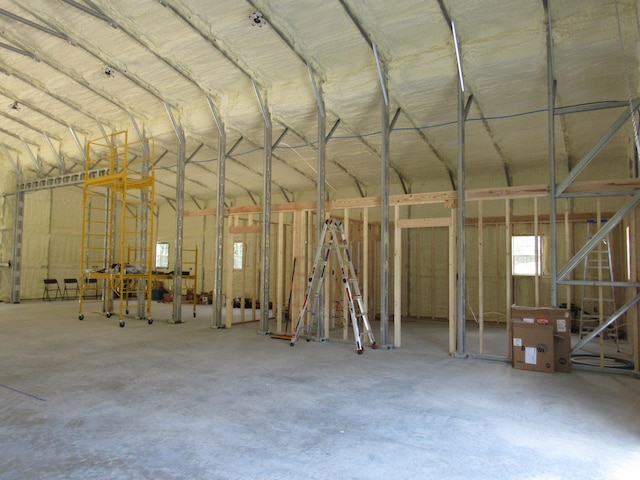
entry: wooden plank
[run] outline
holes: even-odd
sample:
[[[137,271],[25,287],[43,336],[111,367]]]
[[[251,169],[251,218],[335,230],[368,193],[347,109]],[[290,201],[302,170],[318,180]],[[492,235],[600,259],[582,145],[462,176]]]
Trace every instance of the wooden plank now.
[[[571,258],[572,232],[571,225],[569,220],[570,208],[570,200],[566,197],[564,204],[564,213],[565,247],[565,259]],[[572,300],[572,286],[567,284],[565,289],[566,295],[566,305],[570,307]],[[571,271],[568,275],[568,279],[572,279],[575,272]]]
[[[549,195],[549,190],[546,184],[525,186],[466,190],[466,201],[484,199],[513,199],[522,198],[545,197]],[[586,193],[590,192],[607,193],[638,190],[640,186],[640,179],[629,178],[599,181],[575,182],[567,187],[566,193]],[[389,201],[391,206],[400,205],[416,205],[434,203],[443,203],[457,200],[457,191],[442,191],[400,195],[391,195]],[[325,212],[334,209],[345,209],[378,207],[382,204],[380,197],[367,197],[363,198],[339,199],[325,203]],[[291,212],[303,210],[315,210],[317,206],[316,201],[306,201],[281,204],[272,204],[271,212]],[[256,213],[262,213],[262,205],[249,205],[225,208],[225,215]],[[212,208],[193,211],[186,211],[184,216],[192,216],[215,215],[216,211]]]
[[[215,208],[211,208],[209,209],[204,209],[192,211],[185,211],[184,214],[185,217],[208,216],[215,216],[216,214],[216,210]]]
[[[457,226],[455,221],[457,214],[456,208],[452,208],[450,212],[451,224],[449,227],[449,246],[448,250],[449,264],[449,347],[449,353],[452,354],[456,352],[457,318],[457,269],[456,265],[457,261],[457,250],[456,246]]]
[[[483,202],[481,199],[478,203],[478,279],[479,311],[478,315],[479,329],[479,353],[484,354],[484,262],[483,247],[484,243],[483,206]]]
[[[226,307],[225,328],[231,328],[233,321],[233,283],[234,271],[233,267],[234,257],[234,240],[233,235],[229,234],[227,244],[226,264],[225,266],[226,274],[224,278],[226,278]],[[235,217],[231,216],[228,220],[229,227],[233,226],[236,219]]]
[[[398,219],[396,224],[400,229],[407,228],[420,228],[443,227],[448,227],[451,223],[451,219],[448,217],[441,217],[439,218],[426,218],[404,219]]]
[[[262,225],[248,225],[246,226],[238,226],[230,227],[229,232],[233,234],[247,234],[262,233]]]
[[[505,278],[506,284],[505,288],[506,296],[505,315],[507,326],[507,356],[512,359],[512,343],[510,340],[511,325],[510,318],[510,311],[512,303],[512,265],[511,260],[512,256],[511,239],[511,203],[510,199],[505,199]]]
[[[284,302],[285,271],[284,262],[284,212],[279,212],[278,216],[277,239],[277,245],[276,270],[277,274],[276,287],[276,332],[282,332],[282,325]]]
[[[539,231],[538,198],[534,196],[533,200],[534,204],[533,206],[534,214],[534,224],[535,254],[536,264],[534,280],[534,306],[539,308],[540,304],[540,279],[541,273],[538,267],[538,260],[541,255],[538,239]]]
[[[363,210],[363,255],[362,266],[363,292],[362,290],[363,297],[363,301],[365,308],[365,313],[369,316],[369,242],[369,210],[366,206]]]
[[[343,287],[343,304],[346,308],[343,308],[343,312],[344,316],[343,321],[343,340],[348,340],[348,330],[349,322],[348,320],[350,315],[347,301],[346,291]],[[347,246],[350,250],[349,241],[350,237],[349,222],[349,209],[344,207],[343,216],[343,225],[347,242]]]
[[[640,218],[640,209],[636,208],[633,215],[629,215],[629,240],[630,252],[626,253],[631,256],[631,271],[630,279],[633,283],[638,281],[638,272],[640,256],[635,253],[638,252],[637,242],[638,234],[637,230],[640,225],[639,216]],[[640,306],[636,306],[627,312],[627,318],[630,325],[630,330],[629,334],[630,342],[633,351],[634,365],[634,372],[640,372],[640,316],[639,314]],[[638,293],[626,288],[627,296],[626,300],[631,300]]]
[[[394,346],[399,347],[401,346],[401,310],[402,288],[401,284],[402,270],[402,229],[398,225],[400,218],[400,206],[395,204],[394,211],[394,217],[395,221],[394,232],[394,313],[393,317],[394,325]]]
[[[569,222],[583,222],[594,218],[594,213],[573,213],[568,215]],[[522,223],[534,223],[535,219],[534,215],[516,215],[511,217],[511,224]],[[504,216],[495,216],[491,217],[484,217],[483,220],[484,225],[497,225],[504,224],[505,220]],[[467,226],[477,225],[477,218],[473,217],[467,217],[465,224]],[[549,215],[538,215],[538,223],[549,223]],[[558,214],[556,217],[558,222],[564,221],[564,214]],[[616,212],[603,212],[602,217],[609,217],[611,216]]]

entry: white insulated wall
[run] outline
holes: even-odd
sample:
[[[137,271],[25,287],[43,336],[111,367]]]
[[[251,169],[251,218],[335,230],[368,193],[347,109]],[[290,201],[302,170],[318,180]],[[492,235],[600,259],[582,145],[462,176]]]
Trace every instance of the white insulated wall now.
[[[37,299],[42,297],[44,287],[42,282],[46,278],[56,278],[63,290],[63,278],[78,278],[80,274],[80,266],[82,219],[82,189],[78,187],[66,187],[25,193],[24,223],[20,296],[21,300]],[[11,195],[4,200],[2,226],[3,230],[2,261],[12,258],[15,198]],[[6,301],[10,300],[10,272],[5,272],[6,268],[2,268],[0,291],[0,299]]]

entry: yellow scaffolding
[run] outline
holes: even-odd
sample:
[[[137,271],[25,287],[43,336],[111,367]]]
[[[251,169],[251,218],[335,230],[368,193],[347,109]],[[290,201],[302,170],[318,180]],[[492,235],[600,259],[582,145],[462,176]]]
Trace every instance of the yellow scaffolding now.
[[[137,317],[153,323],[151,314],[152,261],[154,206],[155,193],[153,168],[154,144],[152,139],[130,142],[127,131],[122,131],[89,142],[86,155],[83,202],[82,250],[79,307],[79,319],[84,320],[83,304],[91,278],[102,282],[102,312],[109,318],[114,312],[114,300],[118,299],[119,326],[124,327],[124,315],[129,313],[129,300],[135,298],[138,305]],[[108,173],[100,175],[94,173],[108,168]]]

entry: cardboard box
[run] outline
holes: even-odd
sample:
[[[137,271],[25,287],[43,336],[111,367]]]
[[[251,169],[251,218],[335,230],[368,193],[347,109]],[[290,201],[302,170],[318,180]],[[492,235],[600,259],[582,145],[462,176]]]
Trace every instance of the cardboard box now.
[[[511,320],[512,344],[512,364],[514,368],[526,370],[553,373],[555,369],[554,349],[555,343],[553,326],[548,324],[526,323],[521,320]]]
[[[511,309],[511,319],[519,319],[526,323],[537,323],[540,319],[547,320],[549,325],[553,326],[554,332],[554,370],[567,373],[571,372],[571,312],[567,309],[548,307],[537,307],[519,306],[513,305]]]

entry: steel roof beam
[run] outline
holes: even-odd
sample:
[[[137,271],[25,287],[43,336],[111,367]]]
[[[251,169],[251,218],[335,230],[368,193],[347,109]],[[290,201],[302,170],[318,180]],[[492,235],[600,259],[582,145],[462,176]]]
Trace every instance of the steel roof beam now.
[[[387,63],[384,57],[374,46],[374,42],[372,37],[364,28],[360,23],[358,19],[344,0],[338,0],[348,16],[363,38],[372,49],[375,57],[380,57],[375,63]],[[431,150],[444,165],[447,170],[450,179],[454,178],[453,169],[449,166],[449,162],[445,161],[443,156],[440,152],[436,153],[437,151],[427,137],[425,133],[420,130],[416,127],[421,139],[425,141]],[[418,125],[408,113],[409,109],[396,97],[388,92],[384,95],[388,95],[387,102],[392,101],[397,104],[414,125]],[[400,180],[401,184],[407,184],[406,180],[399,167],[389,160],[390,166],[394,171]],[[382,156],[379,151],[363,138],[361,138],[362,143],[366,146],[378,156]],[[452,179],[452,187],[455,189],[455,182]]]
[[[0,8],[0,14],[24,24],[41,31],[50,35],[61,39],[67,42],[72,44],[71,40],[67,37],[54,30],[48,28],[44,26],[37,23],[33,22],[18,15],[8,11]]]
[[[87,117],[95,120],[94,115],[88,111],[83,110],[82,107],[69,100],[59,96],[50,91],[39,81],[33,78],[28,77],[23,74],[5,65],[0,64],[0,71],[8,76],[13,76],[33,88],[40,91],[50,97]],[[15,100],[20,104],[66,127],[70,124],[47,111],[40,108],[28,101],[10,91],[0,87],[0,94],[4,95]],[[89,132],[75,125],[74,128],[84,134]]]
[[[45,56],[38,57],[38,61],[47,65],[59,73],[71,79],[117,107],[127,111],[123,104],[112,98],[100,90],[96,89],[87,81],[79,75],[71,73],[62,65]],[[14,71],[4,70],[7,73],[21,79],[27,83],[32,84],[36,82],[32,79],[26,81],[23,74]],[[13,38],[8,38],[5,31],[4,37],[16,44],[20,44],[23,49],[28,50],[28,47],[21,45],[21,42],[12,37]],[[37,88],[39,88],[55,98],[59,99],[42,86]],[[82,49],[81,46],[73,44],[73,45]],[[95,118],[92,114],[89,118]],[[73,107],[78,110],[80,107]]]
[[[76,39],[74,39],[73,44],[95,58],[106,64],[111,66],[117,70],[121,75],[158,100],[162,103],[169,103],[173,108],[177,107],[172,103],[167,101],[161,93],[152,85],[130,72],[126,67],[126,65],[122,64],[112,56],[102,53],[99,49],[91,47]],[[24,7],[26,10],[51,28],[64,32],[64,35],[73,39],[77,32],[70,31],[69,27],[46,16],[41,13],[30,8]],[[124,111],[129,111],[129,107],[122,107]],[[80,82],[84,86],[88,85],[88,82]],[[145,115],[137,115],[143,117]]]
[[[30,148],[26,142],[22,141],[23,146],[25,151],[26,151],[33,163],[36,170],[36,174],[39,178],[43,176],[43,168],[42,161],[36,157],[38,156],[33,154]]]
[[[169,9],[194,31],[199,35],[243,74],[247,79],[261,87],[266,88],[255,77],[248,72],[248,67],[244,66],[237,60],[238,56],[229,51],[229,49],[224,47],[214,39],[209,37],[205,32],[201,31],[199,27],[192,22],[188,15],[184,14],[181,10],[163,0],[157,0],[161,5]],[[273,158],[283,163],[289,168],[293,169],[297,173],[306,178],[315,185],[315,179],[293,166],[288,164],[284,159],[277,155],[272,153]],[[203,92],[207,93],[207,89],[201,86],[191,79],[189,79],[192,83],[200,88]],[[277,120],[287,129],[292,128],[281,120]],[[230,129],[235,131],[246,137],[244,132],[230,127]],[[256,142],[249,140],[255,147],[260,145]],[[237,161],[237,159],[229,157]]]
[[[0,116],[1,116],[21,125],[26,128],[34,131],[40,134],[48,133],[45,130],[38,128],[23,120],[7,114],[3,112],[0,112]],[[56,135],[50,134],[49,135],[58,141],[60,141],[60,137]]]
[[[56,160],[60,174],[63,175],[68,172],[64,160],[60,154],[55,148],[52,143],[49,137],[46,133],[43,133],[44,138]]]

